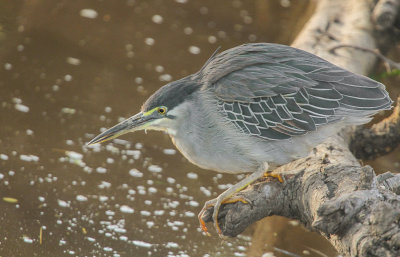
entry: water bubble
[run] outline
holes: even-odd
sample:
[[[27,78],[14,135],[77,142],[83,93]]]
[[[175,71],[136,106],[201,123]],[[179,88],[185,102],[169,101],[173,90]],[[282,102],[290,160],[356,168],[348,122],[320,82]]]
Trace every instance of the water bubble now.
[[[163,170],[162,169],[160,166],[156,165],[150,165],[148,168],[148,169],[150,172],[159,173]]]
[[[161,15],[155,14],[157,15],[153,15],[152,20],[153,22],[157,24],[161,24],[163,21],[163,17]]]
[[[267,252],[263,254],[262,257],[275,257],[276,255],[272,252]]]
[[[21,104],[22,103],[22,99],[14,97],[13,99],[12,97],[12,101],[16,104]]]
[[[135,79],[135,83],[140,84],[144,83],[143,82],[143,78],[139,77],[136,77]]]
[[[178,248],[179,246],[177,243],[173,242],[169,242],[166,244],[166,248]]]
[[[115,214],[115,212],[111,210],[106,210],[105,213],[107,216],[114,216]]]
[[[169,74],[164,74],[159,76],[159,80],[163,82],[168,82],[172,80],[172,76]]]
[[[132,243],[133,245],[146,248],[150,248],[153,246],[151,245],[153,244],[142,241],[137,240],[133,240]]]
[[[70,207],[70,204],[66,201],[60,199],[56,200],[58,201],[58,205],[61,207],[66,208],[66,207]]]
[[[110,113],[112,110],[112,108],[108,106],[106,108],[105,106],[105,111],[106,113]]]
[[[64,77],[64,80],[68,82],[70,82],[72,80],[72,76],[70,74],[66,74]]]
[[[193,29],[190,27],[185,27],[183,31],[186,35],[189,35],[193,33]]]
[[[81,62],[80,59],[72,57],[67,57],[66,61],[68,64],[75,65],[75,66],[80,65]]]
[[[155,216],[160,216],[164,215],[165,211],[163,210],[156,210],[153,212]]]
[[[193,207],[198,207],[199,205],[200,204],[196,201],[192,200],[191,201],[190,200],[188,204]]]
[[[120,211],[124,213],[134,213],[134,209],[126,205],[122,205],[120,208]]]
[[[92,9],[84,9],[80,10],[80,15],[83,17],[91,19],[95,19],[98,15],[97,11],[96,11]]]
[[[33,239],[32,239],[27,236],[23,236],[23,241],[26,243],[32,244],[33,243]]]
[[[199,9],[201,10],[199,10],[202,15],[204,15],[208,14],[208,8],[204,6]]]
[[[111,187],[111,183],[104,181],[102,181],[101,184],[98,185],[98,188],[102,189],[106,188],[110,188]]]
[[[197,179],[198,177],[198,175],[197,174],[193,172],[189,172],[188,174],[187,172],[187,177],[190,179]]]
[[[16,110],[20,111],[21,112],[29,112],[30,108],[28,106],[21,104],[15,104],[14,106]]]
[[[250,34],[248,37],[250,42],[251,40],[253,42],[257,40],[257,36],[253,34]]]
[[[215,36],[209,36],[208,38],[208,42],[212,44],[216,43],[217,39]]]
[[[152,221],[147,221],[146,224],[149,229],[153,227],[155,223]]]
[[[104,196],[103,195],[99,196],[99,201],[104,202],[108,200],[109,199],[108,196]]]
[[[157,193],[157,189],[154,187],[149,187],[148,189],[149,193],[154,193],[152,194]]]
[[[103,167],[97,167],[96,170],[97,173],[103,174],[107,172],[107,169]]]
[[[145,44],[149,45],[150,46],[154,45],[155,41],[153,38],[147,37],[149,38],[145,38]]]
[[[187,211],[183,214],[187,217],[194,217],[195,215],[196,214],[190,211]]]
[[[173,184],[177,181],[173,178],[171,177],[168,177],[167,180],[168,183]]]
[[[138,150],[126,150],[126,155],[132,156],[134,160],[135,159],[136,160],[140,158],[141,152]]]
[[[104,247],[103,250],[107,252],[111,252],[113,249],[110,247]]]
[[[13,66],[11,65],[13,64],[7,63],[4,64],[4,69],[7,70],[11,70]]]
[[[290,0],[281,0],[280,3],[282,7],[286,8],[290,7],[291,3]]]
[[[39,157],[34,155],[27,155],[21,154],[20,156],[20,160],[29,162],[34,161],[38,161],[39,159]]]
[[[128,53],[127,51],[127,57],[129,58],[133,58],[135,54],[134,53],[133,51],[129,51]],[[128,69],[131,69],[129,66]]]
[[[141,213],[140,214],[143,216],[151,216],[151,212],[143,210],[139,212]]]
[[[176,150],[174,149],[163,149],[163,153],[167,155],[175,155],[176,154]]]
[[[254,21],[253,20],[250,16],[244,16],[243,18],[243,22],[246,24],[250,24]]]
[[[76,113],[76,109],[67,107],[63,107],[61,110],[62,113],[69,114],[74,114]]]
[[[83,157],[83,155],[77,152],[71,151],[66,151],[65,153],[70,159],[77,160],[81,160]]]
[[[190,53],[195,54],[199,54],[200,52],[200,48],[196,46],[190,46],[188,50],[189,50]]]
[[[122,241],[128,241],[128,237],[127,236],[123,236],[123,235],[118,238]]]
[[[77,201],[83,202],[88,200],[89,199],[85,196],[81,195],[77,195],[76,198]]]
[[[133,49],[133,45],[131,44],[126,44],[125,47],[126,51],[132,51]]]
[[[129,171],[129,175],[134,176],[132,177],[136,177],[138,178],[143,177],[143,173],[136,169],[132,169]]]
[[[200,191],[206,195],[208,197],[212,196],[211,195],[211,191],[202,186],[200,187]]]
[[[173,209],[175,209],[181,204],[177,201],[170,201],[168,204],[169,207]]]
[[[160,73],[164,71],[164,67],[160,65],[157,65],[155,68],[156,72],[159,72]]]

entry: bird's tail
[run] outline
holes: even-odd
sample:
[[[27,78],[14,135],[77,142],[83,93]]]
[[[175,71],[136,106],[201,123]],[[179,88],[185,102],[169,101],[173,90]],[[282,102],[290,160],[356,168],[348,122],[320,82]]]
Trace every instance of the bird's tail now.
[[[356,76],[352,77],[345,77],[340,83],[336,83],[334,87],[343,97],[339,102],[340,105],[335,114],[339,116],[343,115],[348,117],[347,122],[353,125],[358,125],[366,123],[371,120],[373,115],[382,110],[388,110],[392,108],[393,101],[391,99],[383,84],[363,76]]]

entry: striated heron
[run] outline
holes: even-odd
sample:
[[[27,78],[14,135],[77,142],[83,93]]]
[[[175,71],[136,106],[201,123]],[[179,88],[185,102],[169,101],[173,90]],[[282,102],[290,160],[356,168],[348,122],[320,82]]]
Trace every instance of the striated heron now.
[[[198,72],[163,86],[152,95],[143,105],[140,112],[100,134],[87,144],[92,144],[107,141],[128,132],[146,129],[166,131],[170,136],[174,144],[189,161],[205,169],[234,174],[247,172],[251,174],[225,191],[215,199],[206,202],[198,217],[203,231],[208,232],[201,215],[213,205],[213,221],[218,234],[222,237],[217,218],[221,204],[244,199],[231,198],[234,194],[264,175],[269,175],[268,170],[307,155],[312,148],[347,125],[358,125],[370,121],[372,116],[379,111],[391,108],[392,101],[385,89],[384,85],[361,75],[354,74],[312,54],[292,47],[277,44],[258,43],[242,45],[219,53],[215,52]]]

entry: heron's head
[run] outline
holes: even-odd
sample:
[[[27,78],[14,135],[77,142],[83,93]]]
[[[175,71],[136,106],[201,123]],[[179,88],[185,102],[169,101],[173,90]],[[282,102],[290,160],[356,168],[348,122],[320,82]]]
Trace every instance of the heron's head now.
[[[114,126],[100,134],[91,140],[87,145],[104,142],[130,132],[141,130],[163,130],[172,133],[178,122],[181,115],[183,115],[183,110],[182,106],[192,99],[192,94],[199,89],[199,85],[193,81],[189,76],[180,80],[168,84],[162,87],[153,94],[143,105],[140,112]]]

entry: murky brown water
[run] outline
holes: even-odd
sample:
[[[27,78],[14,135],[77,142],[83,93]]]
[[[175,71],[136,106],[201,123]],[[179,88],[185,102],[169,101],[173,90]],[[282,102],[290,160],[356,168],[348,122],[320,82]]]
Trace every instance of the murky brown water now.
[[[309,9],[303,4],[285,7],[290,1],[268,5],[267,1],[134,1],[62,1],[45,0],[41,1],[0,1],[0,198],[0,256],[263,256],[336,256],[335,252],[325,239],[314,233],[308,232],[296,223],[277,217],[268,218],[251,227],[238,238],[221,241],[215,234],[209,238],[199,232],[197,214],[205,201],[217,196],[228,184],[237,181],[236,176],[219,174],[195,167],[176,152],[168,136],[160,133],[140,133],[130,134],[106,144],[87,148],[84,144],[102,129],[108,127],[137,112],[146,98],[161,85],[198,70],[213,51],[220,45],[224,49],[246,42],[261,41],[288,43],[295,35],[294,25],[301,27],[302,20],[292,15]]]

